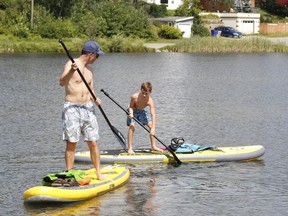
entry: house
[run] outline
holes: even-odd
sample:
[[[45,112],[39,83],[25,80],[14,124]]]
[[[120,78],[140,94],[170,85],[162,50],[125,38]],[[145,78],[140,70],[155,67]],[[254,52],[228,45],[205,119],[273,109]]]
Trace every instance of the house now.
[[[226,6],[222,1],[201,0],[201,2],[206,10],[206,11],[219,9],[223,13],[218,12],[208,13],[200,13],[203,14],[216,14],[220,19],[220,23],[223,23],[223,25],[233,27],[244,34],[252,34],[259,33],[260,25],[260,14],[256,13],[247,13],[235,12],[230,8]],[[169,18],[159,18],[162,22],[166,22],[167,24],[172,25],[177,28],[184,32],[183,37],[188,38],[191,36],[191,29],[193,22],[193,18],[189,17],[183,18],[178,17],[176,18],[171,17]],[[167,5],[167,9],[174,10],[178,8],[179,6],[183,4],[184,0],[146,0],[147,3],[155,4],[160,5]],[[234,0],[234,5],[236,6],[241,3],[242,6],[244,0]],[[255,0],[251,0],[250,3],[253,6],[255,6]],[[232,12],[227,12],[228,10]]]
[[[233,27],[244,34],[252,34],[259,33],[260,25],[260,14],[258,13],[220,13],[220,18],[224,24],[224,25]]]
[[[259,33],[260,25],[260,14],[258,13],[202,13],[199,15],[204,15],[213,14],[218,16],[223,26],[230,26],[236,29],[244,34],[255,34]]]
[[[179,6],[183,4],[184,0],[145,0],[146,3],[160,5],[166,5],[168,11],[169,10],[176,10]]]
[[[164,24],[166,24],[170,26],[173,26],[178,29],[183,33],[182,37],[185,38],[190,38],[192,34],[192,30],[193,20],[194,17],[166,17],[164,18],[153,18],[153,20],[158,21]]]

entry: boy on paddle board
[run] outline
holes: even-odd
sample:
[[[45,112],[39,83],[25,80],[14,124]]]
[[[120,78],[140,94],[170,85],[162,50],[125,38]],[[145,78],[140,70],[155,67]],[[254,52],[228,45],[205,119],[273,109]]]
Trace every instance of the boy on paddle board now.
[[[135,125],[136,121],[132,118],[135,117],[138,121],[144,125],[147,125],[150,130],[151,149],[155,151],[162,151],[161,149],[156,146],[155,140],[156,139],[152,136],[155,135],[155,126],[156,122],[154,102],[151,96],[152,90],[152,84],[149,82],[145,82],[141,84],[140,92],[138,92],[133,94],[130,99],[130,105],[128,110],[129,114],[127,120],[127,126],[129,126],[128,133],[128,153],[131,154],[135,154],[132,147],[133,138],[135,129]],[[150,110],[150,115],[149,112],[149,108]]]
[[[96,96],[93,83],[93,72],[89,64],[93,64],[100,55],[104,55],[96,41],[89,41],[84,44],[81,54],[78,58],[74,59],[75,63],[69,61],[65,64],[64,69],[60,78],[60,86],[65,87],[65,100],[62,113],[63,131],[63,139],[66,143],[65,158],[67,171],[73,168],[75,156],[75,151],[76,145],[79,140],[81,133],[83,136],[85,141],[88,145],[90,152],[90,156],[96,171],[97,176],[100,181],[104,179],[100,171],[100,153],[96,142],[99,138],[98,131],[98,125],[95,113],[95,103],[97,106],[101,104],[101,100],[95,96],[96,100],[95,102],[88,89],[78,73],[77,74],[77,69],[79,69],[94,94]]]

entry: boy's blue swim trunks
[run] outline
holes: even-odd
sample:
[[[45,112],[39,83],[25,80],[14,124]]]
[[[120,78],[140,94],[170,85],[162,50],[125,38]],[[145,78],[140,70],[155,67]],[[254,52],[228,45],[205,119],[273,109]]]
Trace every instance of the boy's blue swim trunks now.
[[[141,124],[146,125],[150,122],[152,121],[151,118],[151,116],[148,108],[145,108],[141,110],[133,109],[133,114],[134,118],[136,118]],[[127,120],[127,126],[128,126],[132,123],[134,123],[134,125],[136,121],[132,118],[131,120],[128,115]]]

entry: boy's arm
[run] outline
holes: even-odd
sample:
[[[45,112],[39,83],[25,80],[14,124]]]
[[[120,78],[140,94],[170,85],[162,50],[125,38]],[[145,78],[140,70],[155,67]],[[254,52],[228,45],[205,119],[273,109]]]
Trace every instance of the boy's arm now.
[[[156,117],[154,102],[152,98],[151,97],[151,102],[149,103],[151,116],[152,124],[151,130],[150,132],[153,136],[155,133]]]
[[[130,99],[130,104],[128,109],[129,115],[128,114],[129,118],[133,118],[133,114],[134,104],[134,100],[135,102],[133,95],[132,95]]]

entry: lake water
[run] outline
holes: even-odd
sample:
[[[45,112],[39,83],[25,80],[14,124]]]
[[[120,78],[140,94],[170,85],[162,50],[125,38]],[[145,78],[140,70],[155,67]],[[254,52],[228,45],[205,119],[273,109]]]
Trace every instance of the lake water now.
[[[1,139],[0,164],[1,181],[0,200],[0,215],[141,215],[157,216],[192,215],[196,216],[209,215],[237,215],[281,216],[287,214],[288,183],[287,179],[288,97],[287,54],[208,54],[168,53],[147,53],[143,54],[108,54],[96,61],[93,67],[95,71],[94,83],[97,94],[102,100],[102,106],[112,124],[126,136],[127,130],[125,113],[99,90],[103,89],[122,106],[128,106],[130,95],[139,90],[142,81],[151,81],[153,85],[153,96],[156,106],[156,136],[168,145],[173,137],[183,137],[187,142],[206,145],[227,146],[263,145],[267,152],[260,160],[252,162],[195,163],[183,164],[179,167],[163,164],[149,164],[127,165],[132,173],[128,183],[122,187],[109,193],[81,203],[31,206],[23,203],[23,192],[30,187],[41,184],[42,177],[48,173],[65,170],[64,152],[65,144],[61,139],[61,116],[64,94],[64,89],[59,86],[59,77],[67,58],[64,54],[0,54],[0,61],[0,123]],[[97,110],[100,133],[100,150],[122,148],[110,130],[101,113]],[[141,127],[137,127],[133,147],[150,147],[148,134]],[[77,145],[77,151],[89,149],[82,140]],[[75,168],[91,168],[86,164],[75,164]]]

